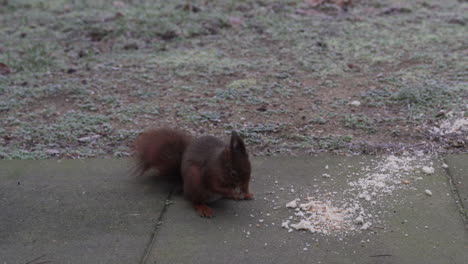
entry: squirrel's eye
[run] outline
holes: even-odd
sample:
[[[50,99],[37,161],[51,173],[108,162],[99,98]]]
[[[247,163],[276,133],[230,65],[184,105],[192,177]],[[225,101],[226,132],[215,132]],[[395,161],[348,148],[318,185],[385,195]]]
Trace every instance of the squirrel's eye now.
[[[238,176],[238,172],[234,170],[231,172],[232,176]]]

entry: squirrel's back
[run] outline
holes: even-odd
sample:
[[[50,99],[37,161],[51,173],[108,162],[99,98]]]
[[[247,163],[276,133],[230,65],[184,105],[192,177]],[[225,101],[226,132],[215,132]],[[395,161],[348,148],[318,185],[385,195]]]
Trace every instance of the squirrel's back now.
[[[189,162],[196,163],[201,166],[205,164],[211,159],[215,157],[226,147],[226,143],[219,139],[213,136],[203,136],[194,140],[193,140],[186,150],[183,157],[183,162]]]
[[[155,168],[160,176],[174,176],[180,178],[180,169],[183,155],[187,147],[190,143],[192,139],[190,135],[182,131],[168,128],[164,128],[160,129],[156,129],[143,132],[137,139],[135,143],[135,148],[139,165],[140,173],[142,174],[150,168]]]
[[[190,166],[195,165],[200,168],[205,168],[210,166],[223,165],[219,164],[220,160],[218,160],[221,154],[226,147],[226,143],[219,139],[213,136],[203,136],[193,140],[186,150],[183,156],[181,169],[182,177]]]

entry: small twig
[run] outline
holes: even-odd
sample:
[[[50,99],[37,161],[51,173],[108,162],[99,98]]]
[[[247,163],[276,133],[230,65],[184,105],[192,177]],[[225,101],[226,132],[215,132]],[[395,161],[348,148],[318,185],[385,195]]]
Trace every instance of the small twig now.
[[[30,264],[36,261],[37,260],[38,260],[44,257],[45,255],[46,257],[45,253],[44,255],[42,255],[30,261],[25,263],[26,264]]]
[[[388,257],[393,255],[389,254],[381,254],[379,255],[372,255],[368,257]]]

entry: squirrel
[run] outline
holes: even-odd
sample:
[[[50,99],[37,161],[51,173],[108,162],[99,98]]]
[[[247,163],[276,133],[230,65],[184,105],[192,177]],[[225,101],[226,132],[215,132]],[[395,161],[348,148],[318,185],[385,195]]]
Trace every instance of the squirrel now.
[[[153,167],[158,171],[158,176],[171,177],[181,181],[182,185],[184,198],[190,202],[201,217],[214,217],[214,211],[206,204],[220,197],[237,200],[248,200],[253,199],[253,194],[249,192],[249,185],[251,174],[251,166],[248,153],[244,142],[237,132],[232,131],[229,144],[213,136],[205,136],[194,138],[183,131],[167,128],[148,130],[140,134],[135,143],[138,165],[141,174]]]

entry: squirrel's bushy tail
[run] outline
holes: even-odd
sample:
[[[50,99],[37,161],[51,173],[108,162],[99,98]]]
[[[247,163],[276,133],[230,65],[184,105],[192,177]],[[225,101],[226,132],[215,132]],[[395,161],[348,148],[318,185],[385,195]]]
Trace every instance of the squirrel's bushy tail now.
[[[184,151],[190,143],[192,139],[190,135],[182,131],[166,128],[156,129],[143,132],[137,139],[135,143],[135,147],[137,162],[137,172],[141,175],[151,168],[158,170],[158,176],[170,177],[174,179],[181,179],[181,164]]]

